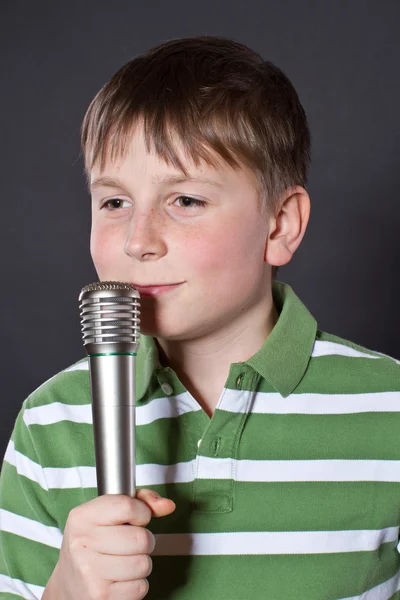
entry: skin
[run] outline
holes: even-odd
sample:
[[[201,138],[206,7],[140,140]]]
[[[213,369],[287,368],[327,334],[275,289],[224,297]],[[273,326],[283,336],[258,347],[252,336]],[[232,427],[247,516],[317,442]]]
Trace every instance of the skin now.
[[[304,236],[310,213],[310,199],[304,188],[297,186],[284,191],[276,215],[261,211],[253,175],[247,170],[235,170],[221,161],[217,170],[202,162],[198,167],[181,153],[180,158],[192,176],[212,179],[219,187],[197,182],[160,183],[159,179],[169,175],[183,175],[180,171],[168,165],[154,153],[146,151],[141,123],[132,132],[130,144],[124,157],[113,162],[108,160],[102,172],[96,164],[91,172],[92,208],[91,254],[100,280],[122,280],[138,285],[176,283],[182,284],[169,292],[141,299],[141,331],[156,338],[162,362],[174,369],[183,383],[209,416],[213,413],[228,374],[231,362],[243,362],[259,350],[277,321],[278,315],[273,303],[271,287],[271,265],[279,266],[289,262]]]
[[[152,517],[160,517],[171,513],[175,508],[174,501],[158,496],[152,490],[138,490],[136,499],[121,495],[104,495],[83,504],[71,510],[65,527],[62,545],[58,562],[42,596],[42,600],[139,600],[147,594],[148,584],[146,577],[150,574],[152,567],[150,554],[154,548],[155,542],[153,534],[145,527]]]
[[[156,338],[162,363],[172,367],[188,390],[211,418],[232,363],[244,361],[258,351],[276,323],[278,315],[272,299],[271,282],[271,265],[281,266],[289,262],[304,236],[310,213],[310,199],[304,188],[295,186],[285,191],[274,214],[261,211],[252,173],[245,170],[236,171],[222,162],[216,171],[204,162],[198,167],[185,157],[181,157],[192,176],[212,178],[217,186],[196,182],[162,183],[158,180],[168,175],[183,175],[145,148],[142,129],[138,123],[125,156],[114,162],[108,160],[102,172],[96,164],[91,172],[92,194],[92,220],[91,253],[100,280],[121,280],[141,286],[151,284],[181,284],[171,289],[148,296],[145,289],[141,295],[141,331]],[[146,526],[152,517],[164,516],[174,511],[175,505],[170,499],[157,497],[152,490],[140,490],[135,499],[117,495],[102,496],[79,506],[70,512],[66,525],[59,560],[42,598],[46,600],[138,600],[147,594],[154,538]]]

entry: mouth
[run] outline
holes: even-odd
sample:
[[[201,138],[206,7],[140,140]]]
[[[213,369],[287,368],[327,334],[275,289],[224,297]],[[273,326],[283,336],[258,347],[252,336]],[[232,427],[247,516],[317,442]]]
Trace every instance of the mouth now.
[[[178,283],[160,284],[156,284],[144,285],[144,286],[133,283],[133,284],[139,293],[141,297],[150,296],[156,296],[170,292],[176,289],[185,282],[180,282]]]

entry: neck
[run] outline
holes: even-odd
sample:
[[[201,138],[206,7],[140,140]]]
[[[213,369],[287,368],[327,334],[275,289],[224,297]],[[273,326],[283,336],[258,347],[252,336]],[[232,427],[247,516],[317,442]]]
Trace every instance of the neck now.
[[[219,330],[215,330],[195,339],[185,340],[177,340],[157,339],[161,362],[166,366],[170,366],[177,374],[180,380],[208,414],[212,415],[229,373],[231,364],[246,361],[260,349],[272,330],[279,316],[273,301],[271,290],[260,302],[247,311],[241,318]]]

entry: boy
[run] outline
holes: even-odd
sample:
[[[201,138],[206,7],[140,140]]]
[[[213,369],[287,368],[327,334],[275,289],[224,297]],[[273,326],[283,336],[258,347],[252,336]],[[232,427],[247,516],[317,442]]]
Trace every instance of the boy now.
[[[293,86],[280,70],[243,45],[223,38],[201,37],[168,41],[124,66],[93,100],[83,122],[82,145],[92,197],[91,253],[100,279],[132,282],[141,293],[141,338],[137,364],[137,498],[96,495],[87,360],[83,360],[43,385],[24,403],[5,456],[1,484],[2,598],[35,598],[68,600],[161,599],[366,600],[400,598],[400,559],[397,549],[400,518],[399,362],[318,330],[317,323],[289,286],[273,280],[273,267],[288,263],[302,240],[309,220],[310,203],[306,188],[310,141],[306,117]]]

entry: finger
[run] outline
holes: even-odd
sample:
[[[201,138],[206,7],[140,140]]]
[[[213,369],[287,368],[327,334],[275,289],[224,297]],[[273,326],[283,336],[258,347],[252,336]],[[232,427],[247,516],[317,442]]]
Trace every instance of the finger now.
[[[137,499],[143,501],[151,510],[152,516],[156,517],[160,517],[165,516],[170,514],[175,511],[176,506],[174,502],[170,499],[162,497],[156,492],[152,490],[148,489],[139,489],[136,495]]]
[[[147,529],[143,527],[119,525],[118,526],[102,527],[98,527],[91,533],[90,547],[93,551],[104,554],[126,556],[124,555],[145,554],[149,554],[154,550],[155,544],[155,539],[153,534]]]
[[[90,501],[76,507],[71,510],[69,517],[69,521],[76,525],[86,530],[91,525],[101,525],[105,526],[116,525],[127,523],[134,525],[145,526],[149,523],[153,513],[147,504],[140,500],[124,495],[111,494],[97,497]]]
[[[142,554],[131,556],[118,556],[98,554],[96,558],[95,571],[98,577],[109,582],[125,582],[143,579],[151,573],[152,567],[152,559],[146,554]]]
[[[147,579],[143,579],[130,582],[116,582],[111,584],[109,589],[109,593],[108,600],[140,600],[145,597],[149,589],[149,585]]]

